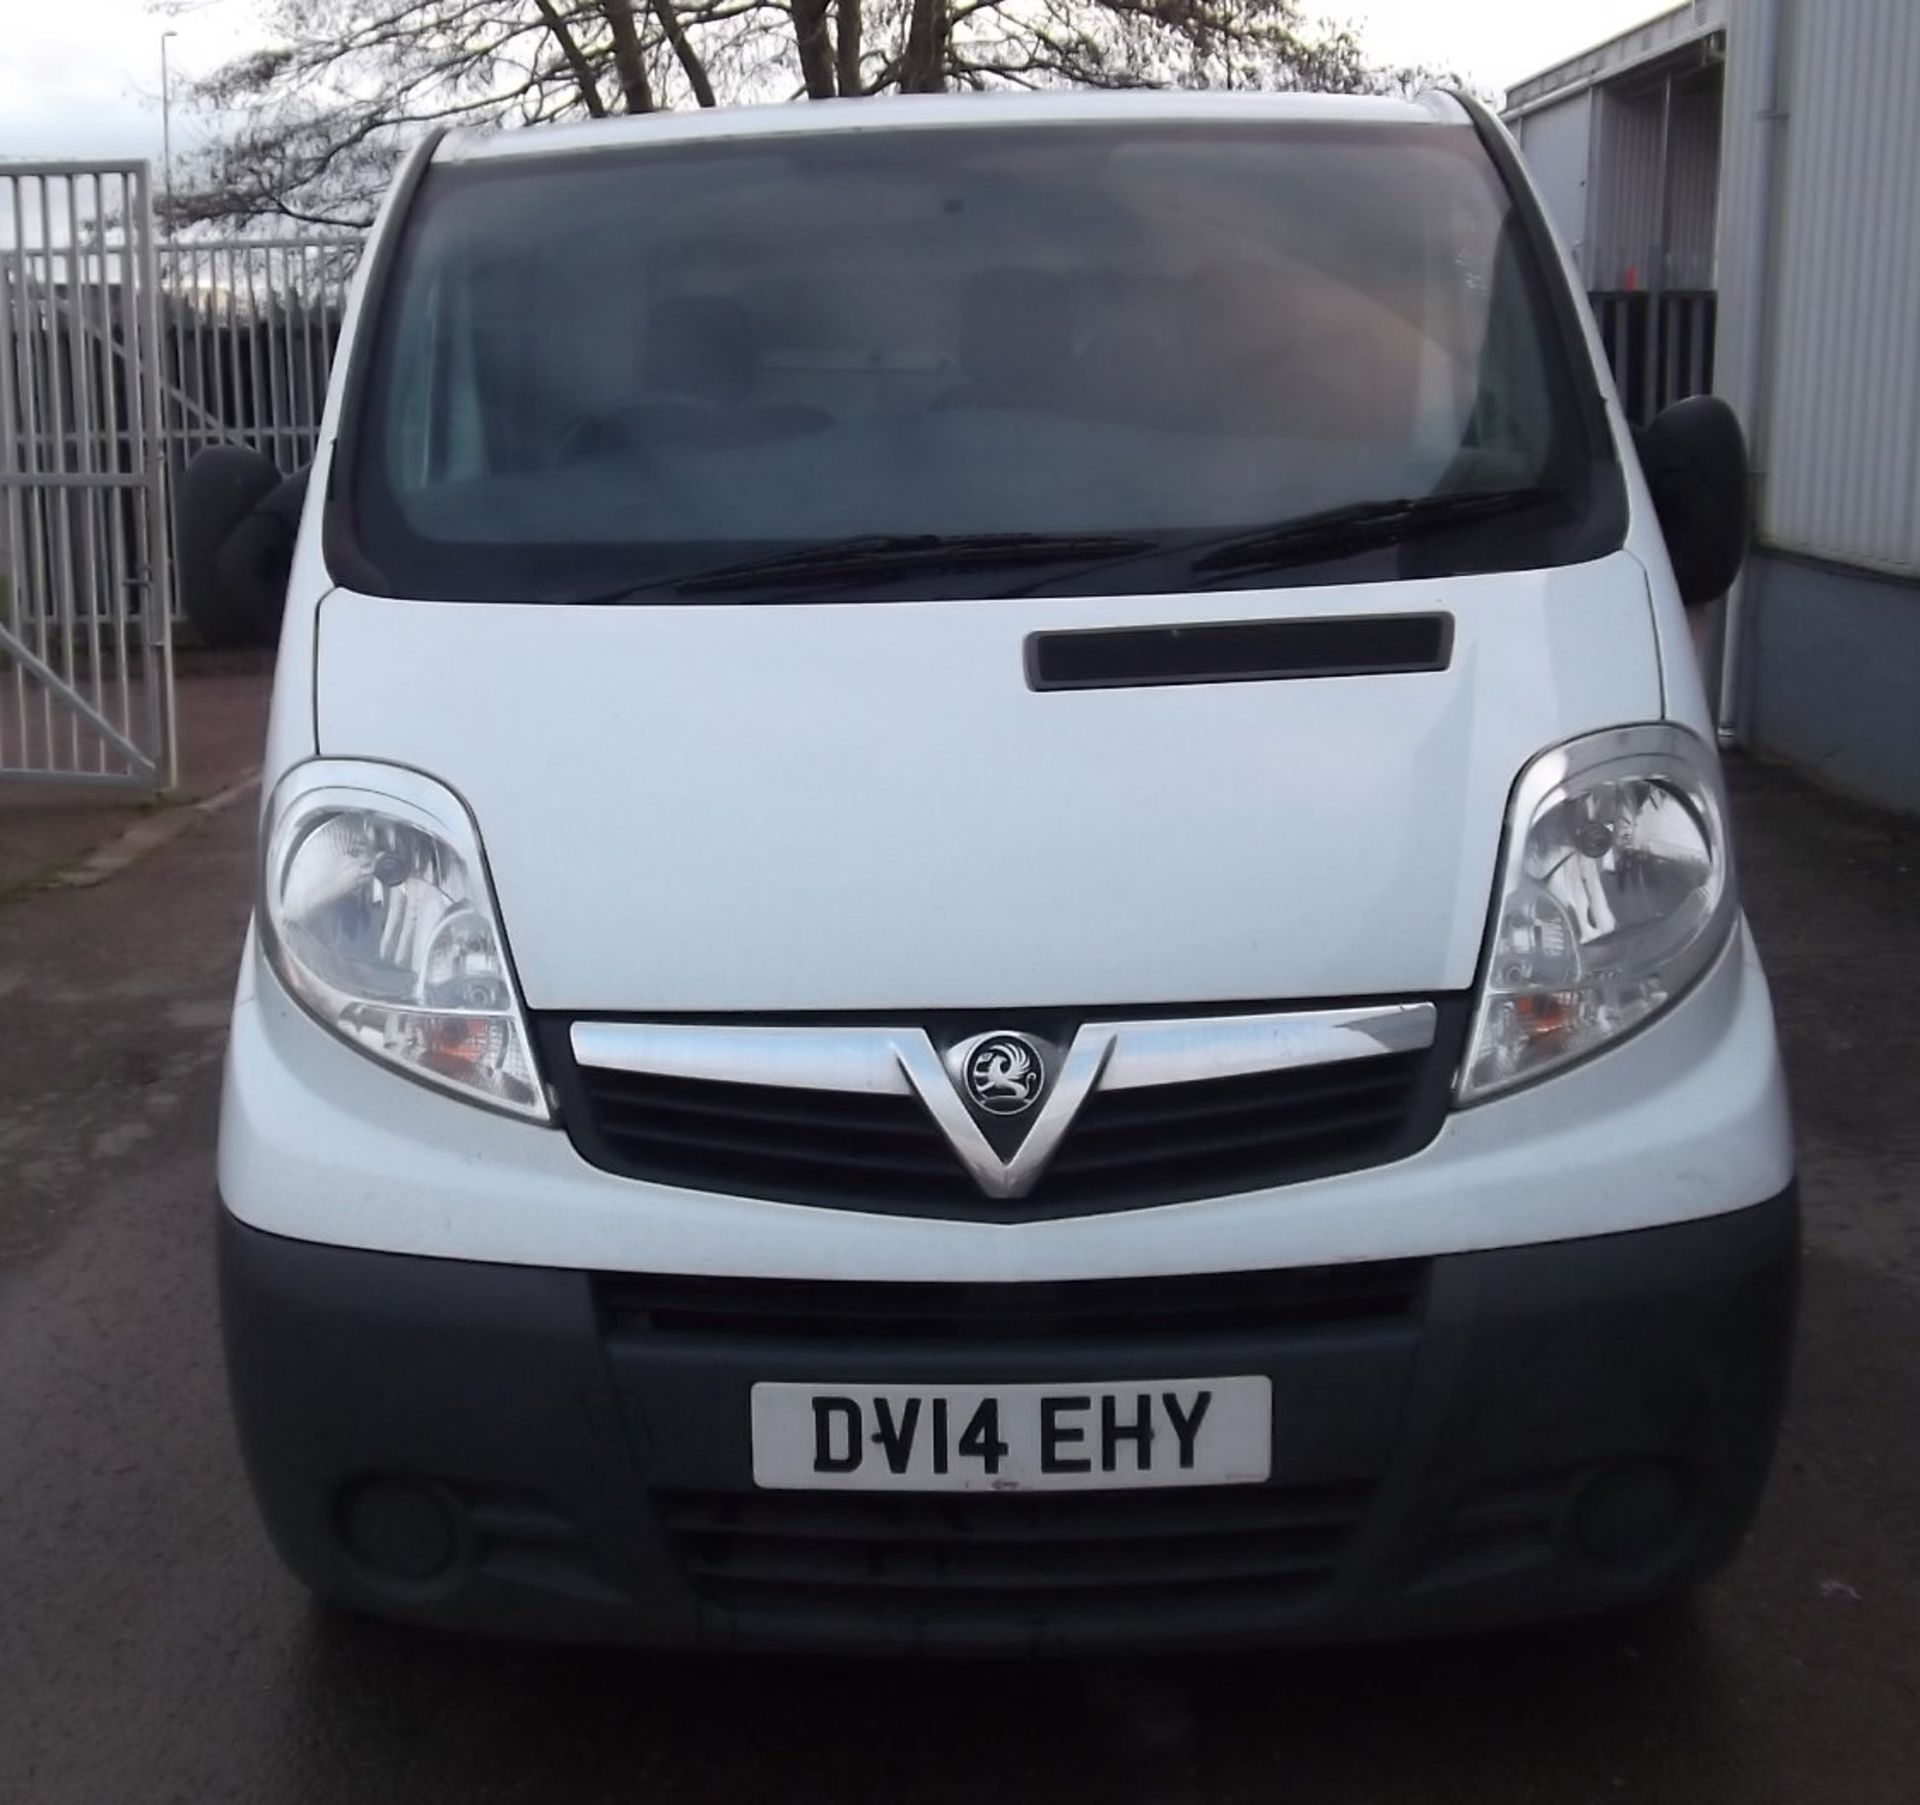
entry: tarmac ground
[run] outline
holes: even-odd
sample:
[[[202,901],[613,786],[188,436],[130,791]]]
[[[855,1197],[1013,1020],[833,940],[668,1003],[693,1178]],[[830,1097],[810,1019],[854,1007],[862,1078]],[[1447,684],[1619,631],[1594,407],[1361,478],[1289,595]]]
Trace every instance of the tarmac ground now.
[[[458,1641],[320,1612],[279,1568],[253,1513],[226,1413],[212,1274],[213,1145],[228,996],[249,902],[255,811],[245,786],[262,725],[259,672],[214,670],[182,682],[188,796],[227,798],[88,882],[62,880],[147,815],[126,801],[0,803],[0,1801],[40,1802],[605,1801],[1218,1801],[1797,1801],[1905,1805],[1920,1797],[1920,827],[1840,802],[1782,772],[1742,763],[1733,772],[1745,896],[1774,987],[1800,1122],[1806,1232],[1803,1317],[1793,1400],[1771,1490],[1747,1551],[1723,1577],[1674,1611],[1518,1635],[1257,1659],[1024,1666],[694,1660]]]

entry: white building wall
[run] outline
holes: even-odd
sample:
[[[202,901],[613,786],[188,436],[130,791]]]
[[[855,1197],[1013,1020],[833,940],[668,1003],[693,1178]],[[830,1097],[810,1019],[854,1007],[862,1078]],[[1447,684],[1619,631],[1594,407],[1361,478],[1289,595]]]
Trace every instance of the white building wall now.
[[[1774,547],[1904,576],[1920,575],[1920,4],[1913,0],[1735,0],[1730,25],[1719,252],[1722,294],[1717,386],[1756,428],[1761,539]],[[1766,13],[1780,7],[1784,111],[1774,163],[1772,256],[1762,266],[1769,145]],[[1764,338],[1760,382],[1748,382],[1748,352],[1757,330]]]

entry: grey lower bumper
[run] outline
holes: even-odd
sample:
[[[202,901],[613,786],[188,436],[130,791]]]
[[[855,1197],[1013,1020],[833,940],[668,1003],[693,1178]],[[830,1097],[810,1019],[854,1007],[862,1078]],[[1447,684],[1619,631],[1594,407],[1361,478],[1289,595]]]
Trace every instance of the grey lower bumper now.
[[[1085,1286],[901,1286],[647,1279],[373,1254],[272,1238],[219,1213],[223,1310],[235,1416],[262,1513],[286,1563],[323,1596],[400,1619],[487,1632],[681,1646],[999,1652],[1299,1643],[1496,1624],[1633,1605],[1713,1570],[1737,1548],[1763,1488],[1787,1381],[1797,1262],[1797,1199],[1792,1189],[1764,1205],[1664,1230],[1384,1266]],[[1275,1385],[1273,1476],[1266,1486],[1165,1494],[953,1499],[756,1493],[749,1473],[748,1390],[764,1378],[886,1383],[1155,1378],[1264,1371]]]

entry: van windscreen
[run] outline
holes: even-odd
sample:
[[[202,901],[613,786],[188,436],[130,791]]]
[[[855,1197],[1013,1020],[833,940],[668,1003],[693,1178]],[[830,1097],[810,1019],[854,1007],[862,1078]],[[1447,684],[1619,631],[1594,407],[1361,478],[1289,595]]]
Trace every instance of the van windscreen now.
[[[451,599],[896,599],[1430,576],[1574,562],[1619,544],[1620,478],[1596,419],[1584,349],[1566,342],[1534,241],[1470,125],[1155,122],[829,131],[437,164],[419,186],[361,350],[328,544],[349,551],[341,580],[384,593]]]

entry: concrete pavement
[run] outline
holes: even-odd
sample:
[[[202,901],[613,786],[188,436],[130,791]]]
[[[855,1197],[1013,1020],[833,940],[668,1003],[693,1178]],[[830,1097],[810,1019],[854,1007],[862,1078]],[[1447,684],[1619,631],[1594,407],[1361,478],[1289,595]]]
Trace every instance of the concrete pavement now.
[[[257,769],[265,730],[270,652],[179,652],[178,657],[178,783],[165,799],[140,790],[40,782],[0,783],[0,899],[40,884],[132,830],[226,791]]]
[[[1253,1660],[1025,1668],[700,1661],[459,1642],[319,1614],[279,1570],[254,1519],[225,1414],[211,1271],[212,1150],[226,1001],[251,883],[252,809],[208,817],[103,885],[0,901],[0,1797],[24,1805],[133,1801],[660,1801],[1315,1801],[1911,1802],[1920,1786],[1920,831],[1837,803],[1774,773],[1743,769],[1735,780],[1748,902],[1775,983],[1800,1110],[1808,1232],[1804,1333],[1794,1401],[1774,1486],[1746,1556],[1688,1609],[1650,1619],[1472,1641]]]

